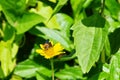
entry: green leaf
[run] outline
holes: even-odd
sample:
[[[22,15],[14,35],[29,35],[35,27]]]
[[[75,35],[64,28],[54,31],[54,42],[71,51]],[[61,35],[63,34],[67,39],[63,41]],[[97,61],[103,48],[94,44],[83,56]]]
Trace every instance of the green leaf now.
[[[118,52],[114,55],[112,57],[110,61],[110,64],[106,64],[106,62],[103,66],[103,72],[101,72],[101,74],[99,76],[99,80],[103,79],[101,80],[105,79],[106,80],[120,80],[120,50],[118,50]]]
[[[76,67],[78,66],[74,67],[70,67],[59,71],[60,72],[55,73],[55,76],[59,78],[61,80],[73,80],[82,79],[83,80],[84,79],[83,76],[82,72],[80,68],[81,67]]]
[[[22,13],[22,11],[23,13],[26,7],[26,1],[24,0],[18,0],[20,1],[16,0],[11,0],[13,1],[7,0],[1,0],[0,3],[2,5],[2,9],[3,8],[10,11],[10,10],[18,14]]]
[[[11,43],[2,41],[0,43],[0,55],[1,67],[5,76],[9,76],[8,75],[11,71],[13,68],[11,65],[12,65],[12,60],[11,62],[12,58],[11,60],[11,54],[10,47],[11,49],[10,44]]]
[[[84,4],[86,0],[70,0],[71,6],[73,10],[74,16],[77,18]]]
[[[51,70],[48,69],[44,67],[40,67],[38,71],[36,72],[36,76],[37,80],[50,80],[51,74]]]
[[[9,24],[12,24],[10,25],[15,26],[15,22],[17,19],[17,18],[14,13],[10,12],[12,11],[7,11],[6,9],[2,8],[2,10]]]
[[[103,66],[102,71],[99,75],[98,80],[107,80],[108,79],[110,70],[109,69],[109,65],[105,63]]]
[[[59,25],[57,21],[56,16],[52,15],[54,16],[51,16],[53,12],[53,10],[51,6],[46,3],[46,1],[44,2],[45,1],[41,2],[43,1],[38,1],[37,4],[37,9],[35,8],[31,8],[30,11],[33,12],[34,12],[44,17],[45,19],[44,23],[46,26],[47,27],[57,29],[59,29]],[[49,3],[49,2],[48,1],[48,3]],[[51,18],[50,19],[50,17],[51,17]],[[48,20],[49,20],[49,21],[48,22]]]
[[[36,6],[36,0],[30,0],[26,1],[27,5],[32,6],[34,6],[32,7]]]
[[[0,3],[2,7],[2,10],[8,22],[13,26],[15,25],[15,22],[17,18],[21,16],[22,13],[23,15],[24,10],[25,12],[26,6],[26,0],[18,0],[20,1],[16,0],[11,0],[13,1],[7,0],[0,0]]]
[[[12,52],[11,51],[12,55],[12,58],[15,59],[19,48],[19,46],[15,43],[14,42],[11,50]]]
[[[73,35],[74,39],[74,43],[76,47],[74,48],[76,48],[76,52],[78,59],[80,65],[82,70],[84,73],[89,72],[89,71],[96,61],[99,59],[100,53],[103,47],[103,45],[105,41],[107,33],[106,27],[102,29],[102,27],[106,26],[105,25],[105,22],[104,17],[103,19],[100,15],[96,14],[94,15],[89,17],[81,21],[79,21],[74,25],[73,26],[73,31],[74,29]],[[89,21],[90,19],[91,21]],[[91,22],[91,24],[89,23]]]
[[[109,22],[109,26],[110,26],[109,32],[113,32],[115,29],[120,28],[119,24],[120,26],[120,24],[118,20],[114,19],[109,11],[110,10],[106,10],[105,8],[104,12],[105,16],[106,14],[107,16],[106,20]]]
[[[120,22],[120,16],[119,18],[120,14],[120,7],[119,3],[115,0],[106,0],[105,4],[106,2],[106,6],[114,18],[119,20]],[[114,7],[113,5],[114,3]]]
[[[110,62],[110,73],[109,77],[110,79],[108,80],[120,80],[120,49],[116,54],[112,56],[112,58]]]
[[[21,34],[27,31],[33,27],[35,25],[43,21],[45,19],[43,17],[37,14],[33,13],[25,12],[26,10],[25,11],[26,7],[26,1],[24,0],[16,1],[18,0],[10,1],[2,0],[1,3],[2,6],[2,10],[7,20],[10,24],[16,28],[17,32],[17,34]]]
[[[105,63],[103,66],[102,70],[107,73],[109,74],[110,70],[109,69],[109,64]]]
[[[71,46],[72,45],[70,41],[64,38],[65,37],[60,34],[60,32],[56,30],[50,29],[45,27],[40,27],[40,26],[38,26],[36,27],[30,31],[32,34],[42,37],[41,36],[47,39],[49,38],[57,42],[60,42],[64,46],[65,49],[67,49],[67,50],[71,50]],[[41,35],[42,33],[46,35]],[[41,32],[43,32],[41,33]]]
[[[32,77],[36,75],[36,72],[40,66],[33,61],[28,59],[18,64],[15,69],[14,74],[18,75],[22,77],[28,78]]]
[[[0,78],[4,78],[5,77],[2,69],[0,65]]]
[[[5,27],[4,25],[3,32],[4,34],[3,39],[4,41],[8,41],[12,43],[14,41],[15,35],[15,31],[14,27],[13,27],[9,25],[7,23]]]
[[[10,80],[23,80],[21,77],[13,74]]]
[[[58,2],[54,9],[53,14],[51,15],[53,15],[59,11],[67,2],[69,0],[58,0]]]
[[[56,14],[57,20],[60,26],[61,31],[63,36],[68,37],[70,37],[70,28],[73,23],[73,19],[69,16],[65,14],[61,13],[57,13],[59,14]]]
[[[51,19],[62,7],[66,4],[68,0],[58,0],[58,2],[54,9],[52,14],[50,18],[49,19],[50,21]]]
[[[110,57],[111,51],[110,47],[110,43],[108,38],[107,36],[105,43],[104,48],[105,46],[105,52],[108,57]]]
[[[99,76],[98,80],[106,80],[108,76],[108,74],[104,72],[101,72],[99,75]]]
[[[45,20],[44,19],[42,16],[41,16],[37,14],[33,13],[26,13],[22,16],[23,17],[18,20],[18,23],[15,24],[17,24],[16,28],[17,32],[17,34],[21,34],[27,31],[33,27],[35,25]]]
[[[2,6],[0,4],[0,11],[2,11]]]

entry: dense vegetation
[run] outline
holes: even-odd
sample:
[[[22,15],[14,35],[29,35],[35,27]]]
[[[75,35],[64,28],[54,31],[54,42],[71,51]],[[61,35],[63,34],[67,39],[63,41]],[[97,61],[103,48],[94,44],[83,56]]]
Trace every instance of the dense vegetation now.
[[[51,77],[55,77],[55,80],[120,80],[120,0],[0,0],[0,79],[3,80],[49,80],[54,79]],[[50,60],[45,58],[36,52],[36,49],[38,49],[41,47],[38,45],[46,43],[47,38],[55,43],[60,43],[64,48],[65,53],[54,57],[53,59],[54,63],[54,76],[52,75],[52,71],[51,67]]]

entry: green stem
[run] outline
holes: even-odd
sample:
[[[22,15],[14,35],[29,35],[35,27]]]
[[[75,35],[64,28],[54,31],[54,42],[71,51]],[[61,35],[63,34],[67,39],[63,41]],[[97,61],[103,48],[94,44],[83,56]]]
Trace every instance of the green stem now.
[[[101,10],[100,14],[103,15],[104,10],[105,6],[105,0],[101,0]]]
[[[50,59],[52,72],[52,80],[54,80],[54,63],[53,59]]]
[[[101,54],[101,59],[102,63],[105,63],[105,53],[104,48]]]

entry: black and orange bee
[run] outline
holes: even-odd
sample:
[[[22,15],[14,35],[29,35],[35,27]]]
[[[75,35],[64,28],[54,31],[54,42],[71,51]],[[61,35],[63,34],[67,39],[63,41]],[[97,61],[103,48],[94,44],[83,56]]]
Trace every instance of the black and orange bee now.
[[[48,38],[45,43],[43,45],[44,49],[47,50],[52,47],[52,44],[49,40]]]

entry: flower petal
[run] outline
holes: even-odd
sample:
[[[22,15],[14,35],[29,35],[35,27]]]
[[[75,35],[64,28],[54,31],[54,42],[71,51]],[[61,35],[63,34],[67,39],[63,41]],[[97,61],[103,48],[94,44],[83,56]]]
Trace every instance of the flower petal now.
[[[37,49],[36,52],[43,56],[47,59],[53,58],[53,57],[63,53],[65,53],[61,51],[64,49],[61,45],[60,43],[56,43],[53,47],[53,42],[51,40],[50,42],[52,45],[52,47],[50,47],[47,49],[44,48],[44,45],[40,44],[41,49]]]
[[[63,50],[64,49],[61,45],[60,43],[56,43],[54,46],[54,52],[58,52]]]
[[[38,49],[35,51],[41,55],[44,55],[45,54],[43,50],[42,49]]]
[[[43,49],[44,51],[44,47],[41,43],[40,45],[41,49]]]

